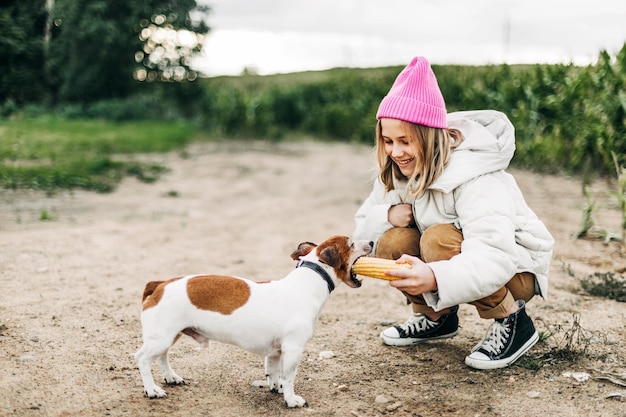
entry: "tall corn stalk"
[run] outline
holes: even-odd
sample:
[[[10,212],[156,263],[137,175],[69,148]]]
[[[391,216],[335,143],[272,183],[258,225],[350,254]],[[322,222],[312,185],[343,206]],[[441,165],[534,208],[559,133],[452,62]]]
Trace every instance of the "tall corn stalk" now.
[[[582,222],[580,230],[576,233],[575,237],[578,239],[588,237],[590,236],[593,229],[594,229],[595,225],[593,218],[593,214],[596,208],[595,203],[592,198],[588,188],[588,184],[585,182],[582,187],[582,191],[585,198],[585,205],[583,208],[583,215]]]
[[[616,197],[621,213],[621,234],[622,250],[626,253],[626,169],[619,164],[616,154],[612,151],[612,155],[617,175],[617,191],[612,194]]]

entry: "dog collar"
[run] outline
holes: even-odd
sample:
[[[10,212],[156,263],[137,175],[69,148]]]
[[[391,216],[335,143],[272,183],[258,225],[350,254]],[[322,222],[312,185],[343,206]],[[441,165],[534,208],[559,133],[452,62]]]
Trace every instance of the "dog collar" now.
[[[318,273],[326,282],[328,286],[329,294],[335,289],[334,283],[330,276],[321,266],[316,263],[304,260],[300,260],[295,268],[302,267],[306,267]]]

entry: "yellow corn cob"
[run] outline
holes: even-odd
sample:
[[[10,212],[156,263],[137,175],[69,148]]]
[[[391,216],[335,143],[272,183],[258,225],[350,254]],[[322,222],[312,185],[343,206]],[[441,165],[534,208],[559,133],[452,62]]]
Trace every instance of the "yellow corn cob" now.
[[[393,276],[385,275],[385,272],[390,270],[407,269],[411,269],[412,265],[409,263],[397,263],[393,260],[371,257],[360,257],[353,265],[352,269],[355,274],[366,276],[373,278],[387,280],[396,280],[401,278]]]

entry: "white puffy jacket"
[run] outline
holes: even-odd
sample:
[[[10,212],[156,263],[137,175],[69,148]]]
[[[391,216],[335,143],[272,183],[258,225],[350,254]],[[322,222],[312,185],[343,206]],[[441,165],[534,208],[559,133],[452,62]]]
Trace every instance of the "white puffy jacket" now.
[[[536,277],[536,293],[546,298],[548,286],[548,273],[554,240],[545,226],[527,205],[519,188],[513,177],[505,171],[515,151],[514,127],[504,114],[496,111],[487,110],[452,113],[448,115],[448,125],[461,131],[466,139],[452,153],[449,163],[440,176],[420,199],[407,198],[406,182],[398,181],[394,190],[387,192],[379,178],[375,180],[372,192],[355,215],[356,227],[352,238],[376,241],[384,232],[393,227],[388,221],[388,210],[392,205],[411,202],[416,223],[420,231],[436,224],[453,224],[462,231],[464,238],[460,254],[449,260],[428,263],[437,278],[438,292],[424,294],[425,301],[437,311],[457,304],[470,302],[486,297],[505,285],[516,272],[532,272]]]

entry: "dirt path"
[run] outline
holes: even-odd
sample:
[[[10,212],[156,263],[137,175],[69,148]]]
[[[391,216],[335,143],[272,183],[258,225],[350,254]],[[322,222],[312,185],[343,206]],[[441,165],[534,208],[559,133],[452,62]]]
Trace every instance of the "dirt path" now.
[[[262,359],[230,346],[215,344],[203,351],[190,339],[181,340],[172,351],[172,365],[191,384],[170,389],[167,399],[149,401],[143,397],[141,381],[132,356],[141,344],[139,320],[141,290],[147,281],[193,273],[228,273],[260,280],[280,278],[295,266],[289,255],[301,240],[318,242],[333,234],[351,234],[355,210],[369,192],[373,158],[369,148],[347,144],[234,142],[191,146],[185,153],[152,156],[173,170],[156,184],[148,185],[127,179],[115,193],[104,195],[77,191],[46,198],[42,193],[0,190],[0,416],[364,416],[626,416],[626,403],[610,394],[626,394],[626,388],[601,378],[602,371],[625,375],[626,304],[584,295],[577,280],[595,272],[626,272],[626,260],[617,245],[571,239],[580,224],[584,201],[578,180],[514,172],[531,205],[557,238],[549,300],[534,299],[527,308],[541,331],[556,330],[558,335],[532,349],[526,364],[484,373],[467,368],[462,360],[488,327],[469,306],[460,306],[461,332],[453,340],[408,348],[383,347],[377,335],[388,324],[405,320],[409,312],[401,295],[381,281],[366,279],[361,289],[338,288],[327,303],[299,369],[295,390],[310,403],[307,409],[287,410],[281,397],[251,386],[250,382],[263,376]],[[577,321],[584,330],[578,346],[588,349],[576,363],[545,356]],[[598,183],[593,192],[602,208],[595,217],[598,223],[609,230],[619,231],[619,212],[606,193],[607,185]],[[562,375],[566,372],[588,372],[592,379],[582,383]],[[321,351],[333,351],[333,358],[320,359]],[[530,370],[533,361],[544,365],[538,370]]]

